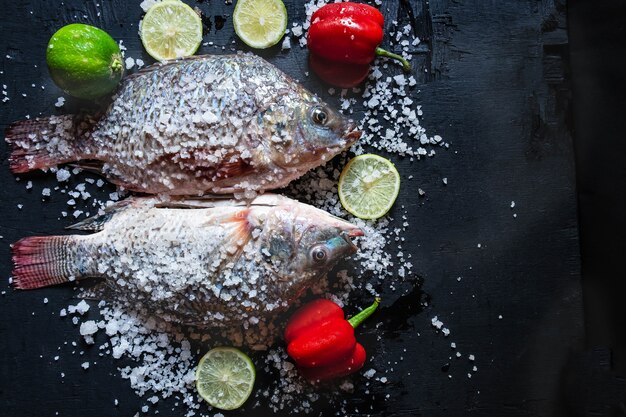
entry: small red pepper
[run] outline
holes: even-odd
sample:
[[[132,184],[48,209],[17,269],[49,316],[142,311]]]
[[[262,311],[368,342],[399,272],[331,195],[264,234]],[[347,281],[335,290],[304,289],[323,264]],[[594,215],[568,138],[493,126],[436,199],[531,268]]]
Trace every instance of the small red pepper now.
[[[347,375],[356,371],[363,366],[366,356],[363,346],[357,343],[354,334],[354,329],[375,311],[381,301],[377,298],[373,304],[350,319],[345,321],[343,310],[335,303],[325,299],[314,300],[299,309],[290,319],[285,329],[284,336],[287,343],[287,352],[294,360],[306,378],[314,380],[324,380]]]
[[[368,65],[378,56],[389,57],[400,61],[405,71],[410,71],[410,63],[401,56],[385,50],[379,47],[383,38],[384,17],[377,9],[369,5],[349,2],[331,3],[320,8],[311,16],[311,23],[307,37],[307,45],[312,55],[311,62],[312,69],[324,80],[340,87],[354,86],[364,79],[363,74],[364,66]],[[334,71],[338,74],[338,82],[329,79]],[[313,56],[325,59],[319,62]],[[347,77],[352,71],[354,78]],[[325,70],[321,70],[323,64],[327,66]]]

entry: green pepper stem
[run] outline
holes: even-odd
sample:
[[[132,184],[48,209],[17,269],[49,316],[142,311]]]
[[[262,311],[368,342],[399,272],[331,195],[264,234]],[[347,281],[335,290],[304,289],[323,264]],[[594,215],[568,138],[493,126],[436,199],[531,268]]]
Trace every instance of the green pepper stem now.
[[[365,320],[376,310],[381,301],[379,297],[376,297],[374,303],[370,306],[366,308],[348,320],[354,329],[361,324]]]
[[[386,57],[400,61],[402,64],[404,71],[408,72],[411,70],[411,66],[410,62],[400,55],[393,53],[379,47],[377,47],[375,51],[376,55],[379,56]]]

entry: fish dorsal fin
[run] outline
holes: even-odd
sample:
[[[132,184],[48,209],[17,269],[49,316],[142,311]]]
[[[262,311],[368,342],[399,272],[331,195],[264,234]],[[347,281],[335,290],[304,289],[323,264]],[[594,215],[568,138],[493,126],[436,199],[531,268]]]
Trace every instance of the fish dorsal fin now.
[[[145,67],[125,77],[124,80],[131,80],[140,76],[151,73],[157,70],[166,68],[173,65],[180,64],[181,62],[202,60],[210,57],[219,56],[224,58],[237,56],[237,54],[231,54],[217,55],[205,54],[203,55],[196,55],[165,61],[155,63]]]
[[[102,169],[105,162],[94,160],[83,160],[75,162],[68,165],[79,168],[85,171],[100,175],[102,175]]]
[[[219,195],[209,194],[201,196],[181,197],[172,197],[168,200],[160,201],[154,205],[158,208],[177,208],[181,209],[229,207],[252,207],[256,206],[261,207],[275,207],[285,201],[290,200],[282,196],[270,193],[266,193],[256,197],[251,200],[237,200],[228,195]]]
[[[94,216],[88,218],[72,225],[66,227],[66,229],[89,231],[101,231],[106,223],[117,213],[136,203],[145,199],[131,197],[118,202],[104,209],[104,213]]]

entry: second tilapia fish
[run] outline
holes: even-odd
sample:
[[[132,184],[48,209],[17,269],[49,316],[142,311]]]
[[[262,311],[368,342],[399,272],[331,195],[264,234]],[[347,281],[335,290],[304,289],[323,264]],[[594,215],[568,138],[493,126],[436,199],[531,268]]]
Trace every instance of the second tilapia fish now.
[[[256,321],[284,308],[339,261],[358,250],[349,238],[364,235],[358,227],[311,206],[278,195],[266,194],[247,204],[233,200],[181,200],[165,202],[155,198],[133,198],[125,200],[102,215],[79,223],[74,228],[98,232],[90,235],[27,237],[13,245],[13,282],[17,288],[32,289],[90,277],[102,277],[114,293],[115,298],[135,302],[167,320],[192,324],[216,326],[234,321]]]
[[[187,195],[209,193],[238,193],[280,188],[349,147],[360,135],[353,122],[330,108],[316,96],[262,58],[251,54],[207,55],[152,66],[126,78],[106,112],[94,121],[90,117],[58,116],[15,123],[7,129],[6,139],[12,146],[10,165],[13,172],[18,173],[74,162],[83,167],[101,172],[112,182],[134,191],[156,194]]]

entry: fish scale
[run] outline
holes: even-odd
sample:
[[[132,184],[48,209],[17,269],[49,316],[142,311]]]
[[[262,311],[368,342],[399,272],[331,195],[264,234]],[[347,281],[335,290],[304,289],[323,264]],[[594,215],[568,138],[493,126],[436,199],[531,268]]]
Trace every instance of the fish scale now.
[[[12,146],[10,161],[12,170],[17,173],[72,162],[89,169],[101,171],[110,181],[133,191],[155,194],[186,195],[237,193],[251,198],[258,192],[282,187],[311,169],[324,163],[350,146],[360,135],[353,122],[330,108],[318,98],[271,64],[252,53],[231,55],[207,55],[155,65],[126,77],[109,107],[99,118],[68,116],[54,117],[14,123],[7,131],[6,139]]]

